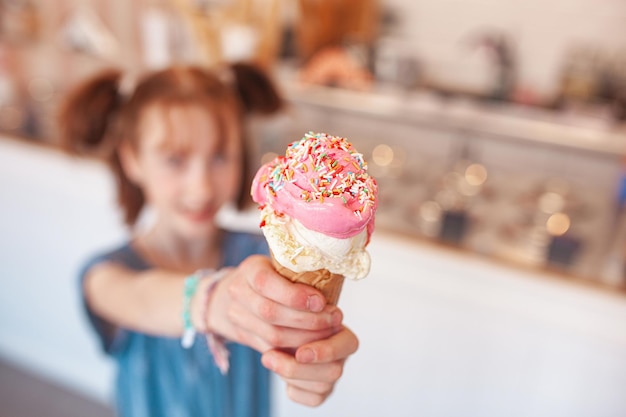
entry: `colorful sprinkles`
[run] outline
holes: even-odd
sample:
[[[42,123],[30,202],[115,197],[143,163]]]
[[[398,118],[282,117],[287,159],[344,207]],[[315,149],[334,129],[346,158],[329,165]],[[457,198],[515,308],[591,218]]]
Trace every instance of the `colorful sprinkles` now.
[[[270,197],[275,196],[286,184],[295,183],[301,188],[300,198],[307,202],[315,202],[324,203],[325,199],[332,198],[340,198],[344,205],[352,207],[355,200],[359,203],[353,214],[360,218],[364,210],[369,206],[375,206],[377,187],[375,180],[367,173],[367,166],[361,154],[344,138],[321,133],[308,132],[303,138],[289,145],[284,156],[277,157],[268,167],[267,174],[261,180]],[[308,182],[300,179],[308,177]]]

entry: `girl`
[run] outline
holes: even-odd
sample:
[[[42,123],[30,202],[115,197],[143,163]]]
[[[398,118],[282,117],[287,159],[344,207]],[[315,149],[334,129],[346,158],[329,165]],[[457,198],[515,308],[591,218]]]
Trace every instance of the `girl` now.
[[[107,159],[117,181],[119,203],[133,235],[127,244],[89,260],[81,275],[81,288],[88,316],[105,350],[117,362],[116,407],[120,417],[211,416],[261,417],[269,415],[268,369],[275,372],[286,382],[289,398],[312,407],[324,402],[342,372],[345,359],[357,349],[357,338],[342,323],[342,312],[336,307],[326,305],[320,292],[310,287],[291,283],[277,274],[267,257],[265,242],[260,236],[221,230],[214,221],[217,211],[228,202],[237,201],[240,208],[248,197],[249,181],[243,130],[244,115],[255,111],[271,114],[283,105],[268,77],[253,66],[238,64],[231,67],[230,86],[216,75],[195,67],[176,67],[153,73],[140,81],[131,95],[120,93],[121,73],[108,70],[72,91],[61,109],[61,126],[64,148],[75,154],[97,155]],[[153,211],[149,228],[135,226],[145,205]],[[195,332],[205,333],[208,337],[194,337]]]

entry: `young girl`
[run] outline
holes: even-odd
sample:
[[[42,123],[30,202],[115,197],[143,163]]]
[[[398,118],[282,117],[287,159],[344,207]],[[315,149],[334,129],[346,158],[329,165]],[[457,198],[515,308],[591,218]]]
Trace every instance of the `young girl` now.
[[[358,348],[356,336],[342,324],[342,313],[337,307],[325,305],[322,294],[311,287],[291,283],[276,273],[266,255],[268,250],[261,236],[223,231],[214,223],[216,213],[226,203],[236,200],[241,208],[250,191],[243,129],[244,115],[256,111],[267,113],[277,110],[283,104],[267,77],[252,65],[234,65],[226,78],[195,67],[176,67],[156,72],[140,80],[132,93],[121,94],[122,75],[115,71],[104,72],[72,91],[61,110],[62,134],[65,148],[75,154],[104,156],[117,179],[119,203],[133,235],[127,244],[89,260],[81,275],[81,287],[88,316],[101,341],[103,348],[118,364],[116,383],[116,407],[119,415],[136,417],[209,416],[263,417],[269,414],[269,371],[274,371],[286,382],[289,398],[312,407],[325,401],[342,372],[344,360]],[[136,225],[145,205],[151,209],[149,228]],[[196,332],[208,337],[193,337]]]

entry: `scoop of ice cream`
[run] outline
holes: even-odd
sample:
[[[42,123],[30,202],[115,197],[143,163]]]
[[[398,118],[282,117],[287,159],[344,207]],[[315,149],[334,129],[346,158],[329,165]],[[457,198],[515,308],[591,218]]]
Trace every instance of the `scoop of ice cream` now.
[[[301,223],[305,228],[333,238],[342,239],[353,237],[366,230],[368,240],[374,228],[374,216],[377,206],[377,184],[367,171],[367,166],[362,157],[345,138],[319,133],[310,132],[300,140],[290,144],[284,156],[280,156],[260,168],[255,177],[252,188],[252,198],[262,207],[269,205],[278,214],[285,214]]]
[[[368,239],[366,228],[356,235],[343,239],[331,237],[306,228],[297,220],[293,219],[286,215],[278,215],[267,205],[262,212],[263,233],[276,260],[285,267],[295,272],[317,271],[315,270],[325,269],[335,274],[339,274],[349,279],[359,279],[364,277],[370,272],[370,256],[364,249]]]

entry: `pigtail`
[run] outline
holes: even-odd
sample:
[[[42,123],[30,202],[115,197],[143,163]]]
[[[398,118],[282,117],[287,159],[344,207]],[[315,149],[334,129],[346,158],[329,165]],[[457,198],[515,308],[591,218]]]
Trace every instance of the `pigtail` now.
[[[135,224],[143,207],[145,198],[140,188],[129,180],[123,169],[117,148],[121,139],[118,123],[121,109],[125,101],[119,90],[122,73],[116,70],[107,70],[84,82],[71,90],[61,104],[59,112],[60,146],[66,152],[73,155],[98,158],[105,161],[112,171],[117,184],[118,202],[123,211],[125,224],[131,226]]]
[[[246,63],[235,63],[231,65],[231,78],[230,82],[240,103],[244,119],[253,114],[270,115],[278,112],[285,107],[285,103],[276,86],[267,73],[257,66]],[[241,191],[237,199],[237,207],[241,210],[253,204],[250,195],[253,173],[257,166],[254,149],[257,149],[247,128],[247,122],[242,123],[242,133],[244,145],[242,155],[242,175],[243,181]]]
[[[282,110],[285,104],[276,86],[267,73],[257,66],[245,63],[234,63],[231,67],[234,76],[235,90],[242,104],[244,111],[248,114],[256,113],[265,115],[269,115]]]
[[[117,197],[119,206],[122,208],[124,221],[126,225],[132,227],[138,220],[145,203],[145,196],[141,188],[131,181],[126,175],[121,162],[120,157],[118,152],[114,152],[111,156],[109,163],[115,177],[117,185]]]
[[[59,113],[60,145],[63,150],[71,154],[82,156],[95,156],[107,159],[111,156],[114,147],[111,141],[115,139],[109,133],[113,120],[123,101],[118,89],[121,76],[121,72],[114,70],[107,70],[72,89],[61,104]]]

